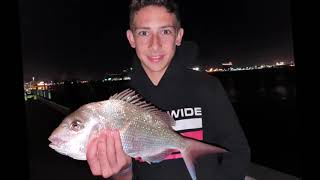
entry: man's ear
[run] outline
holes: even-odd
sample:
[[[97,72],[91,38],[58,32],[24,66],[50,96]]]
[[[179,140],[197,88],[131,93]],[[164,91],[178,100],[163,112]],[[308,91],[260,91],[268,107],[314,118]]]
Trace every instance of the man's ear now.
[[[133,35],[133,33],[129,28],[129,31],[128,29],[126,33],[127,37],[127,38],[132,48],[135,48],[136,47],[135,42]]]
[[[182,40],[184,32],[184,29],[182,28],[181,27],[178,31],[178,33],[176,39],[176,45],[179,46],[181,45]]]

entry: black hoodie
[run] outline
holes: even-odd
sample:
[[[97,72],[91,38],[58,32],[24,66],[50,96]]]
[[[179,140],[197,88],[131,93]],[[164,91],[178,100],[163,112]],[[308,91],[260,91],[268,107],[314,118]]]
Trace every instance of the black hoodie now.
[[[170,64],[162,78],[157,86],[152,83],[143,69],[139,60],[136,59],[133,68],[130,85],[134,89],[148,101],[163,110],[167,111],[175,118],[177,126],[176,130],[186,136],[204,141],[205,142],[219,145],[227,149],[229,152],[220,155],[215,154],[200,158],[197,162],[196,167],[196,172],[198,180],[210,179],[211,180],[244,180],[250,160],[250,150],[245,136],[232,105],[227,96],[222,85],[218,79],[205,73],[188,69],[183,61],[187,58],[182,56],[181,50],[177,49],[176,54]],[[185,164],[178,152],[167,159],[159,163],[150,164],[143,162],[134,161],[134,175],[135,179],[144,180],[184,180],[191,179]]]

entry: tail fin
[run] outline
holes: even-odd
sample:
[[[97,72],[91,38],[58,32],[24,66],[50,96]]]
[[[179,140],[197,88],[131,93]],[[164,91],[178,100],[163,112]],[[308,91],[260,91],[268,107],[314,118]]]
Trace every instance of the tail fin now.
[[[189,172],[189,173],[193,180],[195,180],[197,179],[195,169],[195,162],[197,158],[203,155],[214,153],[223,153],[228,151],[224,149],[216,146],[207,144],[194,140],[190,139],[186,139],[188,146],[187,144],[187,148],[181,151],[182,156]]]

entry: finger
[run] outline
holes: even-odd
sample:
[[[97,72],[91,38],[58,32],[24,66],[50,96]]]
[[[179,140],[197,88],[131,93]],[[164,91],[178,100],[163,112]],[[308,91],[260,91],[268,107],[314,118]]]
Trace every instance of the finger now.
[[[101,170],[102,176],[105,178],[107,178],[111,176],[111,171],[107,155],[106,140],[107,138],[105,134],[101,134],[100,138],[99,136],[98,147],[98,157]]]
[[[99,162],[97,155],[97,144],[98,140],[97,138],[93,138],[89,143],[87,147],[86,157],[91,171],[93,175],[97,175],[95,176],[101,175],[100,163]]]
[[[114,138],[111,131],[109,129],[106,133],[107,137],[107,147],[106,145],[107,151],[107,157],[109,162],[110,168],[114,171],[118,170],[117,169],[117,162],[115,149]]]
[[[117,160],[118,163],[123,165],[125,164],[129,164],[131,162],[131,158],[123,151],[123,148],[121,140],[119,131],[117,129],[113,134],[115,140],[114,144],[115,143],[116,156]]]

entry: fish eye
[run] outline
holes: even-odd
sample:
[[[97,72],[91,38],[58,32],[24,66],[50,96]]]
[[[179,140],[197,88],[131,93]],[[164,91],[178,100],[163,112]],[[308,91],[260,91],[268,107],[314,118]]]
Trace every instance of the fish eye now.
[[[76,131],[78,131],[82,129],[83,127],[83,125],[81,121],[79,120],[75,120],[71,122],[70,125],[70,129]]]

